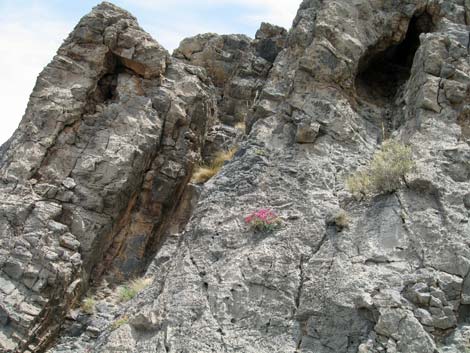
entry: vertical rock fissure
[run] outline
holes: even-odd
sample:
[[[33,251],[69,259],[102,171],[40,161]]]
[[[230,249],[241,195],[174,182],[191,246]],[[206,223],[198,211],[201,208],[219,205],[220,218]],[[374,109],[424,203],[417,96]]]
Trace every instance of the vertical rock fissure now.
[[[298,267],[299,271],[299,284],[297,290],[297,292],[295,298],[295,304],[296,310],[298,310],[300,305],[300,301],[302,293],[304,278],[304,256],[305,255],[301,254]]]

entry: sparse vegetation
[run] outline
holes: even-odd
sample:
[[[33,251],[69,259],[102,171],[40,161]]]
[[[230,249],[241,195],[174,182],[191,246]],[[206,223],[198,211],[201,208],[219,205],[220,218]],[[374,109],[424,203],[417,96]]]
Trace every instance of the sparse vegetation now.
[[[96,302],[94,298],[90,297],[86,297],[83,301],[81,307],[82,311],[90,315],[94,313],[95,309]]]
[[[281,226],[282,222],[280,217],[274,212],[268,209],[261,209],[245,217],[245,221],[252,229],[256,231],[267,232],[271,232],[277,229]]]
[[[239,130],[243,132],[244,134],[246,131],[246,125],[245,121],[241,121],[241,122],[236,123],[234,127]]]
[[[347,212],[341,209],[335,212],[329,216],[327,220],[327,224],[335,226],[337,231],[340,232],[344,230],[345,229],[349,228],[349,225],[350,221],[349,216]]]
[[[232,159],[236,152],[238,148],[235,147],[228,150],[221,151],[216,154],[214,158],[210,164],[197,167],[193,174],[192,178],[192,182],[197,184],[201,184],[206,182],[218,173],[222,167],[225,162]]]
[[[370,178],[368,173],[363,171],[358,171],[353,175],[349,177],[346,181],[346,187],[350,193],[357,195],[365,195],[367,194],[369,189],[370,189]]]
[[[123,325],[128,323],[129,321],[129,317],[126,315],[125,315],[120,318],[116,320],[111,324],[111,328],[112,330],[116,330],[117,329]]]
[[[129,284],[118,287],[118,297],[119,301],[124,302],[126,302],[132,299],[141,291],[146,288],[150,285],[152,280],[149,278],[141,278],[133,280],[129,283]]]
[[[368,194],[381,193],[389,193],[397,190],[401,185],[404,180],[405,175],[409,173],[413,170],[415,165],[412,156],[411,148],[401,143],[391,140],[384,142],[380,150],[375,153],[370,165],[365,171],[358,171],[347,179],[346,186],[351,193],[364,196]]]
[[[254,151],[256,155],[262,156],[266,156],[266,152],[261,149],[255,149],[255,151]]]
[[[202,184],[206,182],[218,173],[219,169],[208,166],[198,166],[194,172],[192,178],[192,182],[198,184]]]

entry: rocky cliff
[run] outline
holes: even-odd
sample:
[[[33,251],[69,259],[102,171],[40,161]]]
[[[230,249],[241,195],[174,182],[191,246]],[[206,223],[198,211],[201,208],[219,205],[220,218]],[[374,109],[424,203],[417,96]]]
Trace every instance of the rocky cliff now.
[[[333,1],[303,0],[290,32],[264,23],[253,40],[245,36],[206,34],[184,40],[172,56],[138,26],[135,17],[109,3],[103,3],[82,19],[38,79],[20,127],[0,150],[1,192],[0,223],[0,352],[108,352],[207,353],[211,352],[418,353],[449,353],[470,351],[470,51],[470,2],[462,0]],[[410,145],[416,167],[396,191],[358,198],[345,188],[346,177],[367,165],[386,138]],[[190,182],[196,164],[210,161],[216,152],[235,146],[239,149],[215,177],[199,187]],[[254,232],[244,221],[245,215],[266,207],[280,215],[283,224],[272,232]],[[143,275],[150,284],[127,302],[116,300],[117,286]],[[98,303],[90,310],[80,304],[88,291]],[[333,218],[340,213],[347,216],[340,227]]]

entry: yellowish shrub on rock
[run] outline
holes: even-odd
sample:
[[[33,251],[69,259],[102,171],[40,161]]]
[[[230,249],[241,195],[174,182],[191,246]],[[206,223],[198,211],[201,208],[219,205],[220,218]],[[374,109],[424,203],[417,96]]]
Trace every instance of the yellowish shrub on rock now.
[[[402,184],[406,174],[410,173],[414,168],[415,164],[412,158],[412,152],[410,147],[398,142],[391,140],[387,140],[382,145],[380,150],[374,154],[373,158],[369,167],[364,171],[358,171],[346,180],[346,186],[350,193],[364,195],[378,193],[389,193],[397,190]]]

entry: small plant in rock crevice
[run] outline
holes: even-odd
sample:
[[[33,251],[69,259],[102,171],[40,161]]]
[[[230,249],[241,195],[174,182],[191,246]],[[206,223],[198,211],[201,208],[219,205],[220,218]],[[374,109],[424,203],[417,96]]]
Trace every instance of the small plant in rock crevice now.
[[[111,330],[113,330],[113,331],[126,324],[129,322],[129,317],[126,315],[124,315],[124,316],[114,321],[111,325]]]
[[[124,285],[118,287],[118,298],[120,302],[126,302],[134,298],[137,294],[150,285],[152,281],[151,278],[141,278],[133,280],[128,284]]]
[[[412,158],[412,153],[411,148],[401,143],[391,140],[387,140],[382,145],[379,151],[375,153],[371,162],[367,169],[362,171],[357,172],[346,180],[346,187],[352,194],[366,196],[364,195],[379,193],[390,193],[396,191],[402,184],[405,180],[405,176],[415,168],[415,164]]]
[[[253,231],[266,232],[271,232],[281,227],[282,221],[280,217],[276,213],[271,210],[267,209],[261,209],[254,212],[244,218],[246,224],[248,224]]]
[[[238,130],[239,130],[244,133],[246,132],[246,125],[245,121],[242,121],[237,123],[233,126]]]
[[[343,210],[338,210],[328,216],[326,223],[329,225],[335,226],[337,232],[341,232],[344,230],[349,228],[349,225],[350,221],[349,216],[347,212]]]
[[[94,313],[95,309],[96,302],[94,298],[90,297],[86,297],[83,301],[81,305],[81,309],[87,314],[90,315]]]
[[[215,155],[213,159],[209,164],[197,166],[193,174],[191,181],[197,184],[202,184],[206,182],[214,176],[220,171],[223,166],[225,162],[231,160],[234,156],[238,149],[236,146],[228,150],[220,151]]]
[[[261,149],[255,149],[255,151],[254,151],[256,155],[261,156],[265,156],[267,155],[266,152]]]

